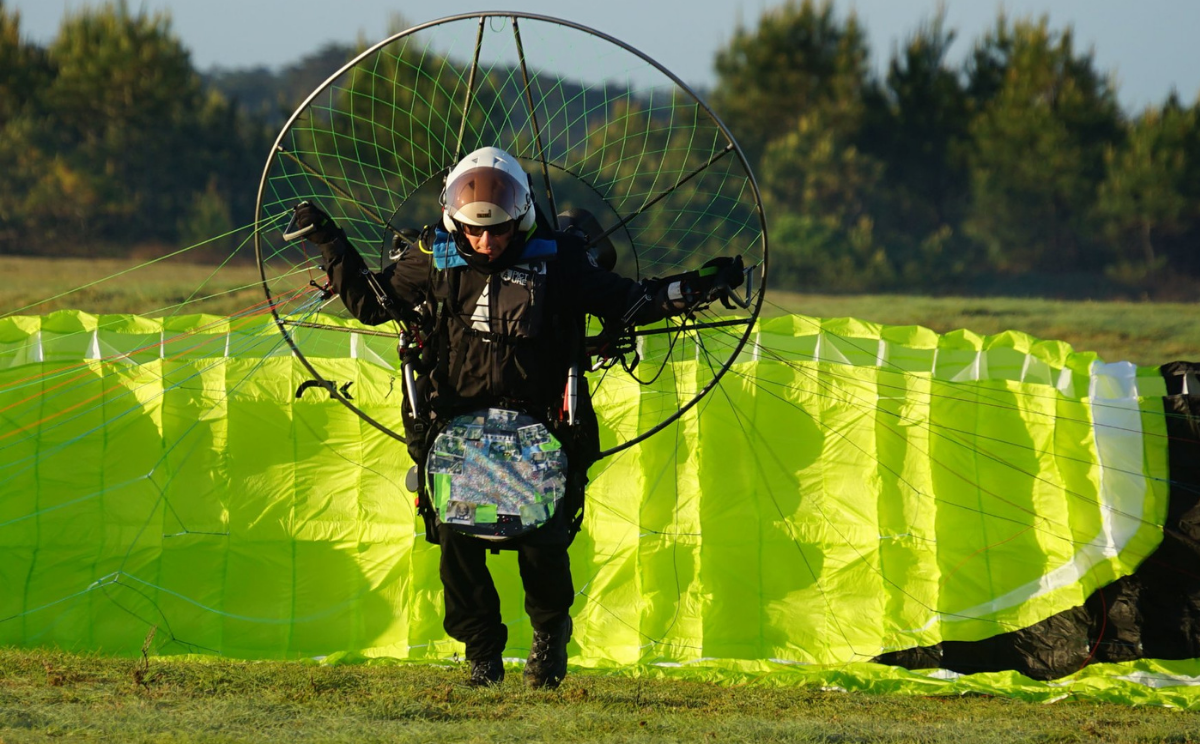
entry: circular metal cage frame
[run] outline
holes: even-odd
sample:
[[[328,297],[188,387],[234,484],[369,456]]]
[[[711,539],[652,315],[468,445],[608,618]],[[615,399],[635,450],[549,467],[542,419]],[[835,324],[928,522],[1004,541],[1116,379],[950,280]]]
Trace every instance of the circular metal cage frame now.
[[[606,457],[639,443],[675,422],[709,393],[738,358],[752,333],[765,297],[768,263],[767,226],[760,192],[746,157],[725,125],[711,108],[683,81],[644,53],[602,32],[579,24],[549,16],[508,11],[488,11],[454,15],[418,25],[391,36],[367,48],[336,71],[301,103],[283,126],[268,155],[257,194],[256,212],[260,219],[254,235],[255,252],[265,293],[278,328],[294,354],[329,394],[382,432],[403,442],[403,435],[373,418],[356,405],[351,398],[326,379],[304,353],[290,329],[302,325],[280,314],[280,301],[272,290],[272,279],[268,274],[263,233],[267,228],[278,229],[277,219],[264,219],[264,201],[272,171],[281,153],[288,154],[283,145],[291,129],[315,101],[344,75],[388,46],[419,32],[448,24],[478,19],[479,28],[462,124],[465,129],[485,25],[495,19],[511,20],[527,97],[532,95],[520,32],[520,21],[529,21],[556,25],[594,37],[633,55],[672,83],[678,92],[691,99],[724,137],[727,144],[698,169],[665,188],[632,214],[624,217],[593,242],[628,228],[629,223],[676,189],[723,157],[733,154],[743,170],[754,203],[753,208],[760,227],[761,261],[751,268],[758,271],[757,286],[746,289],[746,299],[742,306],[750,313],[745,318],[707,323],[695,321],[666,329],[634,330],[634,336],[674,333],[677,339],[686,333],[708,328],[744,326],[733,344],[727,347],[728,355],[703,386],[655,425],[601,452],[601,457]],[[534,116],[534,102],[530,96],[529,104],[539,158],[553,216],[556,212],[549,170],[560,166],[548,161],[541,140],[541,132]],[[382,230],[399,233],[388,215],[370,215]],[[605,202],[614,215],[621,216],[611,205]],[[458,148],[462,149],[462,133],[460,128]],[[392,336],[397,334],[374,332],[378,335]]]

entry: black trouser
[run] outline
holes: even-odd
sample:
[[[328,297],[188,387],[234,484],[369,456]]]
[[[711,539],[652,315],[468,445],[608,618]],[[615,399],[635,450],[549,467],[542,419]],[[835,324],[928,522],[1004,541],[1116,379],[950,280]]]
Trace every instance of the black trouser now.
[[[561,517],[557,515],[550,522],[529,535],[498,543],[463,534],[444,524],[438,525],[441,550],[440,574],[444,589],[445,609],[444,628],[450,636],[464,643],[468,661],[500,657],[507,641],[507,627],[502,623],[500,600],[486,562],[489,550],[495,547],[517,550],[519,568],[525,593],[525,607],[534,630],[558,629],[568,616],[574,597],[568,552],[570,540]]]

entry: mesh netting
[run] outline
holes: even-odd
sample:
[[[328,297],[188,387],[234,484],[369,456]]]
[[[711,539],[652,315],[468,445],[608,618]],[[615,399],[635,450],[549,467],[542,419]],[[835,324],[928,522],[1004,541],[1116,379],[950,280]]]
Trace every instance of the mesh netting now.
[[[636,441],[698,400],[736,357],[761,303],[767,254],[765,226],[754,180],[733,139],[707,107],[682,83],[644,56],[595,32],[548,18],[504,15],[473,15],[444,20],[407,31],[370,48],[332,77],[301,106],[283,131],[267,165],[260,191],[258,248],[266,289],[299,355],[316,359],[330,354],[321,344],[344,347],[359,329],[338,301],[319,291],[324,279],[319,253],[309,243],[284,241],[281,229],[300,200],[314,200],[333,217],[374,269],[387,265],[395,232],[437,222],[444,176],[462,155],[483,146],[497,146],[515,155],[533,177],[539,210],[550,216],[574,207],[594,213],[618,251],[617,272],[633,278],[661,277],[697,267],[714,256],[742,255],[751,269],[742,307],[710,309],[642,331],[637,341],[638,367],[591,375],[592,393],[603,396],[603,386],[615,376],[654,383],[661,393],[643,402],[642,424],[604,444],[610,451]],[[668,361],[697,360],[698,371],[687,379],[661,380]],[[317,311],[348,318],[345,326],[313,323]],[[400,329],[384,326],[374,332],[397,335]]]

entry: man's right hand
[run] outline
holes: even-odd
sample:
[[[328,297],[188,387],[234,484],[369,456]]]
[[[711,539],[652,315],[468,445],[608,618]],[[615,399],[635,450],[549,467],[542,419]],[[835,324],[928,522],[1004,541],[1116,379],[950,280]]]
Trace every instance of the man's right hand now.
[[[744,265],[741,255],[733,257],[719,257],[710,260],[699,269],[663,279],[662,284],[666,302],[664,306],[672,312],[677,312],[701,308],[719,299],[726,308],[733,309],[733,305],[730,301],[733,291],[744,282]]]
[[[742,257],[738,255],[734,257],[719,257],[709,260],[695,274],[695,278],[690,280],[691,289],[709,302],[719,299],[726,308],[732,309],[729,298],[734,290],[744,283],[744,266]]]
[[[302,202],[295,207],[293,220],[296,228],[300,230],[312,226],[312,230],[303,235],[305,239],[318,244],[330,243],[339,236],[339,229],[332,219],[322,210],[311,202]]]

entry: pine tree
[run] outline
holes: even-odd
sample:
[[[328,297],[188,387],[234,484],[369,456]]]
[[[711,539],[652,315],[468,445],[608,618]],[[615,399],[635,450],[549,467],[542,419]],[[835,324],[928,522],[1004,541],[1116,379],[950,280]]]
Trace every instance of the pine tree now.
[[[123,0],[67,14],[49,51],[58,71],[46,94],[55,115],[59,151],[67,154],[64,162],[70,169],[87,175],[97,193],[95,203],[76,203],[88,232],[119,240],[172,237],[178,217],[193,192],[204,187],[206,179],[191,159],[195,140],[194,113],[202,106],[200,79],[191,66],[189,54],[171,31],[169,16],[163,14],[131,13]],[[73,195],[64,193],[61,198],[71,200]]]
[[[715,63],[717,82],[711,96],[711,103],[735,136],[752,164],[756,165],[769,143],[793,129],[801,117],[830,101],[856,96],[867,76],[869,52],[864,31],[852,13],[843,23],[836,18],[831,0],[789,0],[784,5],[766,11],[753,31],[739,24],[729,45],[718,51]]]
[[[1200,205],[1195,198],[1200,187],[1193,185],[1200,174],[1200,131],[1196,108],[1185,109],[1175,101],[1169,101],[1165,107],[1147,109],[1130,127],[1128,140],[1107,152],[1107,177],[1100,186],[1095,215],[1109,241],[1115,260],[1113,271],[1125,279],[1151,279],[1165,268],[1172,253],[1177,268],[1195,272],[1200,263],[1195,254],[1195,236],[1200,227]]]
[[[1052,32],[1045,17],[1037,22],[1020,20],[1010,24],[1004,15],[974,50],[968,86],[978,112],[971,126],[973,145],[970,156],[972,200],[966,225],[968,233],[987,248],[992,267],[1011,274],[1032,270],[1059,272],[1095,267],[1102,247],[1088,220],[1105,172],[1105,152],[1122,139],[1122,119],[1112,83],[1095,69],[1091,53],[1077,54],[1072,31]]]
[[[882,173],[881,163],[858,148],[858,136],[864,121],[869,55],[865,35],[853,14],[843,21],[835,17],[832,2],[792,1],[764,13],[753,31],[740,25],[729,45],[717,54],[718,84],[712,96],[714,106],[738,140],[759,177],[773,235],[773,281],[784,285],[815,284],[865,288],[889,282],[892,271],[885,252],[876,239],[870,204]]]
[[[970,107],[961,74],[947,64],[947,54],[955,39],[955,32],[946,29],[943,12],[921,26],[891,58],[884,81],[867,89],[865,122],[858,138],[860,148],[883,163],[884,177],[872,209],[877,219],[877,230],[903,287],[932,284],[969,274],[976,269],[975,245],[962,234],[961,225],[968,202],[968,178],[966,152],[969,139]]]

